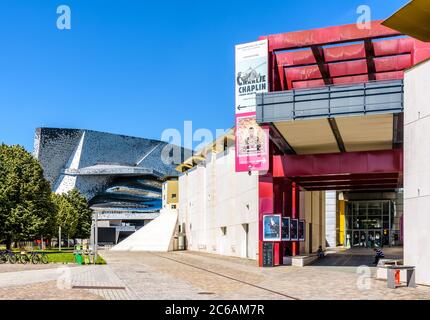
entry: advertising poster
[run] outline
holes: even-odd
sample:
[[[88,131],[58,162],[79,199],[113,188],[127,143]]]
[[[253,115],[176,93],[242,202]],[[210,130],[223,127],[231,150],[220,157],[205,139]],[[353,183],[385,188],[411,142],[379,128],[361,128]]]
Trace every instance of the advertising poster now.
[[[259,171],[265,171],[269,170],[269,128],[266,126],[260,127],[257,123],[254,115],[245,115],[236,117],[236,172]]]
[[[298,241],[298,219],[291,219],[290,222],[290,240],[293,241]]]
[[[262,40],[254,42],[237,45],[235,48],[235,100],[236,103],[235,110],[236,115],[246,113],[256,113],[256,104],[255,95],[258,93],[268,92],[268,40]]]
[[[263,241],[281,241],[281,215],[266,215],[264,216],[263,217]]]
[[[298,240],[301,241],[305,241],[305,221],[303,220],[299,220],[298,225]]]
[[[269,85],[268,78],[268,40],[263,40],[250,43],[243,44],[235,46],[235,102],[236,128],[235,132],[236,138],[236,172],[263,171],[268,171],[269,167],[269,126],[260,127],[256,121],[256,93],[268,92]]]
[[[289,241],[290,239],[290,219],[291,218],[286,217],[282,218],[281,234],[282,238],[281,240],[284,241]]]

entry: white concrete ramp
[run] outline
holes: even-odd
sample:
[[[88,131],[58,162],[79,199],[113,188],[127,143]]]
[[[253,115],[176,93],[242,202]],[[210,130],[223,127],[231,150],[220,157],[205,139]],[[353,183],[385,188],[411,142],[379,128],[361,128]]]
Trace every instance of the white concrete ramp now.
[[[177,223],[178,215],[177,210],[167,210],[163,209],[158,217],[122,241],[111,249],[114,251],[148,251],[165,252],[173,250],[173,237]]]

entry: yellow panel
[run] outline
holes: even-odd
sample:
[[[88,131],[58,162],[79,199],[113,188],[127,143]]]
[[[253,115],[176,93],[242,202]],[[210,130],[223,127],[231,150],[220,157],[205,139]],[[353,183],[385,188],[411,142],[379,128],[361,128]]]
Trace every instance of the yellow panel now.
[[[343,246],[344,245],[345,233],[345,201],[343,200],[339,200],[339,237],[338,239],[339,245]]]
[[[305,120],[282,122],[275,123],[275,125],[286,140],[296,152],[298,154],[310,154],[333,153],[340,152],[335,138],[327,119],[318,119],[316,120]]]
[[[347,152],[381,150],[385,150],[392,149],[393,137],[393,114],[384,114],[382,115],[356,116],[340,118],[336,118],[336,122],[338,127]]]
[[[429,24],[430,18],[430,0],[414,0],[405,6],[389,18],[383,22],[383,25],[423,41],[430,42],[430,28]]]

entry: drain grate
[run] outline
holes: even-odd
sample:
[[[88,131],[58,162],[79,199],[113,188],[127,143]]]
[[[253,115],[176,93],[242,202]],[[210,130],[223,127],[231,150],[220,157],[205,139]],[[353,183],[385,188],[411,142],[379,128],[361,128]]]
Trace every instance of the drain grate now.
[[[147,271],[136,271],[136,273],[141,274],[147,273]]]
[[[210,292],[200,292],[197,294],[202,295],[213,295],[216,293]]]

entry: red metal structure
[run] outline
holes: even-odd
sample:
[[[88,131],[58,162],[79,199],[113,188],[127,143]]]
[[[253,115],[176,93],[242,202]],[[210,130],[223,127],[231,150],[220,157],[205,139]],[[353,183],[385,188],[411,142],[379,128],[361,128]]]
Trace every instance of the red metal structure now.
[[[334,85],[360,83],[371,81],[403,79],[404,70],[430,57],[430,44],[403,36],[399,33],[381,25],[381,21],[373,21],[369,29],[360,29],[356,24],[265,36],[259,38],[269,40],[269,69],[270,91],[278,91]],[[263,214],[281,214],[288,217],[298,218],[299,206],[299,189],[314,190],[368,190],[397,188],[402,186],[403,158],[402,148],[385,151],[356,152],[319,155],[282,155],[272,143],[270,170],[265,176],[260,176],[259,185],[259,213],[260,267],[262,264]],[[284,251],[287,245],[294,256],[299,254],[299,243],[275,243],[275,265],[281,264]]]
[[[305,31],[294,32],[260,37],[269,41],[269,54],[271,62],[271,91],[280,91],[294,89],[316,87],[333,84],[342,84],[357,83],[378,80],[385,80],[402,79],[404,70],[424,60],[430,56],[430,45],[411,38],[404,37],[399,33],[381,25],[381,21],[373,21],[370,29],[359,29],[356,24]]]

